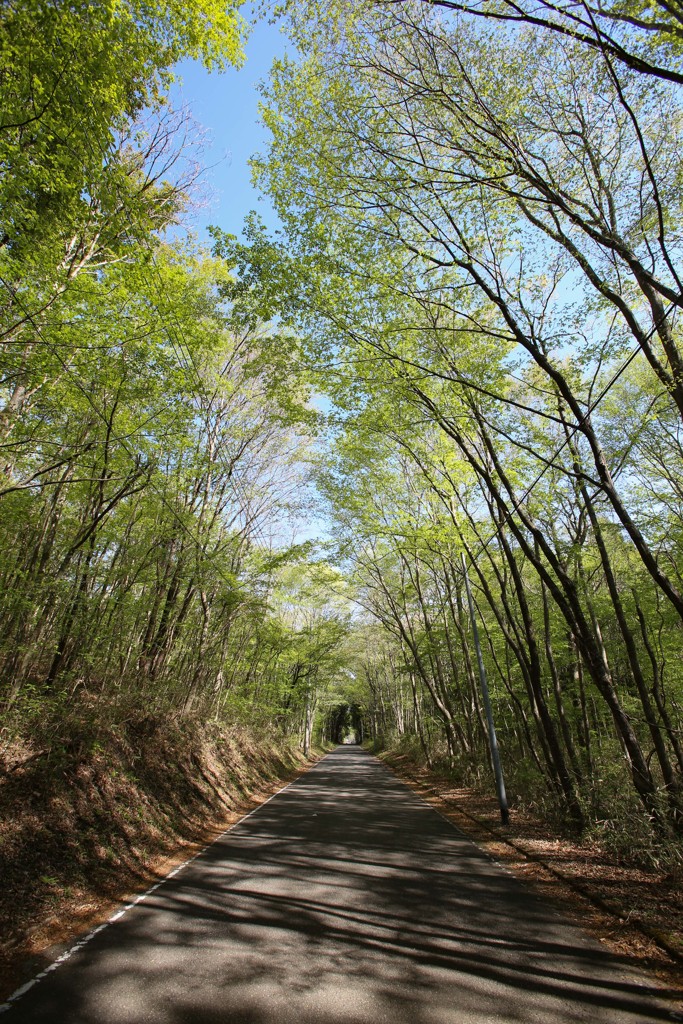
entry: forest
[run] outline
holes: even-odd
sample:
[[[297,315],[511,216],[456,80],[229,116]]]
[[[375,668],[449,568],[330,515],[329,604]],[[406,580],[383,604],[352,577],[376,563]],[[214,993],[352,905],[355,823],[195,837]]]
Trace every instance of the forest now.
[[[351,739],[404,752],[476,789],[494,791],[492,756],[498,752],[510,807],[527,806],[577,834],[601,830],[638,855],[680,864],[683,805],[683,356],[679,309],[683,309],[683,15],[665,0],[545,0],[283,0],[274,13],[289,42],[261,89],[261,115],[271,142],[252,162],[255,183],[280,217],[275,231],[254,215],[231,233],[211,226],[206,243],[191,227],[202,214],[201,130],[169,97],[178,62],[194,58],[216,73],[243,63],[249,28],[237,2],[11,0],[3,10],[0,136],[0,740],[4,750],[34,758],[135,718],[218,723],[284,739],[304,749]],[[488,682],[493,742],[481,680]]]

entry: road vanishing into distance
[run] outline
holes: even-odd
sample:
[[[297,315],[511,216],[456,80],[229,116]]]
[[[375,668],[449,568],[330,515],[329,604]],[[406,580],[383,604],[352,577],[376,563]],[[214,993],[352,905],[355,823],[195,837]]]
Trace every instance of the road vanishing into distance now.
[[[644,981],[628,975],[621,964],[495,863],[372,756],[357,747],[340,747],[229,831],[175,875],[81,945],[4,1009],[3,1024],[44,1024],[485,1024],[602,1024],[642,1024],[673,1019]]]

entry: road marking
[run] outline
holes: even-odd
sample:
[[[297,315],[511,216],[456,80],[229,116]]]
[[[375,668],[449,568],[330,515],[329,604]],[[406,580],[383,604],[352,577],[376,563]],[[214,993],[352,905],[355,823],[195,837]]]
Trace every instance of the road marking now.
[[[236,821],[195,854],[176,867],[159,881],[118,910],[103,923],[95,927],[35,976],[14,991],[0,1006],[0,1015],[7,1012],[39,982],[78,952],[99,933],[122,918],[138,904],[142,902],[156,890],[178,874],[229,833],[239,826],[263,807],[289,788],[305,775],[312,771],[332,752],[328,752],[311,766],[261,803]]]

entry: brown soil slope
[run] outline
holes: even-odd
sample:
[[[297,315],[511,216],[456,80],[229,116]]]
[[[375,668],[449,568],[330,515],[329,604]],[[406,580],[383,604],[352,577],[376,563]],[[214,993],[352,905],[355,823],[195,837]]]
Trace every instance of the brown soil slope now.
[[[96,740],[77,738],[42,751],[15,744],[3,751],[0,769],[0,999],[44,963],[48,948],[83,932],[110,914],[112,903],[164,876],[174,863],[186,858],[308,766],[302,755],[279,741],[253,737],[243,730],[139,717],[115,728],[98,729]]]

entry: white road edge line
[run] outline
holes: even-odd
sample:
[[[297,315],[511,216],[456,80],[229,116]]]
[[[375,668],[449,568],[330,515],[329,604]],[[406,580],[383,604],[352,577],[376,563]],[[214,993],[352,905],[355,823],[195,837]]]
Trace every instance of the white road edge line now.
[[[229,833],[294,784],[302,777],[315,768],[331,754],[331,750],[303,772],[235,822],[217,836],[208,844],[191,857],[176,867],[159,881],[118,910],[104,922],[92,929],[39,973],[16,989],[0,1006],[0,1015],[7,1012],[39,982],[87,944],[99,933],[117,921],[169,880],[173,878]]]

